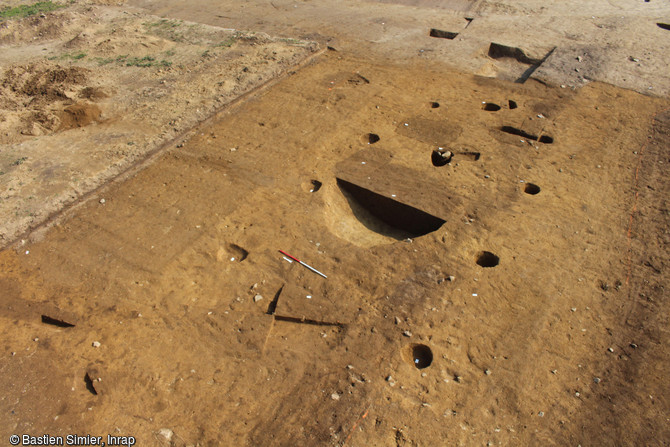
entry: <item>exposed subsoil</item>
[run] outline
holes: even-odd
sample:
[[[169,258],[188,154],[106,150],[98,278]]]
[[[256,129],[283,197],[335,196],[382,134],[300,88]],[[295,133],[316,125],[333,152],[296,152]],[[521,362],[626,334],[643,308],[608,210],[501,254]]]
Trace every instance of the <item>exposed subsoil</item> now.
[[[670,445],[668,268],[670,101],[596,82],[581,82],[578,90],[529,75],[540,65],[554,71],[569,54],[559,48],[550,63],[540,62],[552,49],[534,41],[536,52],[487,44],[478,56],[490,59],[474,71],[497,79],[453,71],[429,56],[393,61],[393,44],[371,55],[342,37],[322,55],[313,43],[152,16],[135,9],[82,3],[21,21],[0,22],[0,127],[1,241],[9,247],[0,252],[0,371],[5,379],[0,386],[0,440],[16,434],[136,436],[138,445],[245,445],[422,446],[445,445]],[[277,12],[258,26],[273,32],[293,16],[300,39],[330,40],[304,32],[320,2],[278,3],[249,5],[244,23],[251,25],[265,7]],[[354,27],[371,18],[344,8],[329,26]],[[505,12],[502,4],[461,2],[462,10]],[[402,25],[393,17],[376,17],[375,24],[393,29]],[[413,22],[437,2],[418,0]],[[182,7],[137,2],[155,12]],[[442,34],[427,38],[459,43],[460,35]],[[206,20],[209,2],[189,13]],[[299,258],[326,278],[283,255],[279,249]],[[245,11],[237,3],[220,22]]]
[[[577,91],[530,82],[518,84],[436,70],[425,64],[409,68],[360,60],[331,51],[275,86],[235,106],[126,181],[114,183],[72,211],[38,239],[1,253],[5,352],[0,363],[5,380],[0,407],[7,420],[0,437],[17,432],[61,434],[78,433],[133,435],[144,445],[666,445],[670,439],[665,372],[668,368],[667,302],[667,184],[668,102],[596,83]],[[551,135],[550,145],[500,130],[509,125],[533,136]],[[431,155],[439,147],[454,154],[448,164],[434,167]],[[281,248],[328,276],[324,278],[282,257]],[[489,102],[502,106],[493,112],[482,105]]]
[[[0,170],[0,246],[6,246],[56,213],[154,153],[167,144],[178,144],[194,126],[243,95],[267,84],[313,54],[319,48],[315,43],[292,39],[276,39],[261,33],[242,32],[178,20],[159,18],[133,9],[84,4],[75,5],[45,14],[0,22]]]

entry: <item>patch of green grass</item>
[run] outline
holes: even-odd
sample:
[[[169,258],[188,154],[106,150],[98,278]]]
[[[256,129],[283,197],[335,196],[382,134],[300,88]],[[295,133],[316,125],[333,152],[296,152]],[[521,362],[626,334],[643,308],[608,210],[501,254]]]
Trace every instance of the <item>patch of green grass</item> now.
[[[225,39],[218,43],[213,46],[216,48],[228,48],[232,46],[236,41],[237,40],[236,38],[232,36],[226,39]]]
[[[87,54],[83,52],[78,52],[80,53],[66,53],[61,56],[61,59],[66,59],[79,60],[84,58],[88,55]]]
[[[173,63],[165,59],[159,60],[152,56],[136,57],[129,57],[129,55],[121,55],[114,58],[95,58],[96,62],[101,66],[113,63],[124,65],[130,67],[155,67],[153,66],[170,67]]]
[[[165,60],[157,61],[154,57],[150,56],[145,56],[141,58],[135,57],[127,59],[125,64],[126,66],[145,67],[159,66],[168,67],[172,65],[172,62]]]
[[[141,58],[135,57],[134,57],[127,59],[126,60],[126,66],[147,67],[149,67],[153,65],[155,61],[155,58],[151,56],[145,56]]]
[[[64,60],[70,59],[73,60],[79,60],[84,58],[88,55],[87,54],[83,52],[78,52],[80,53],[65,53],[61,55],[56,55],[48,57],[47,60],[51,60],[50,61],[59,59]]]
[[[156,35],[166,38],[175,42],[183,42],[185,38],[182,32],[178,32],[183,22],[174,20],[162,19],[156,22],[148,22],[143,24],[147,29],[149,31]]]
[[[17,166],[22,164],[29,158],[24,156],[18,159],[13,162],[12,163],[13,166]]]
[[[165,19],[161,19],[161,20],[154,22],[150,22],[144,23],[145,26],[149,28],[162,28],[166,29],[179,27],[182,23],[179,21]]]
[[[95,60],[98,64],[100,66],[106,65],[115,61],[115,59],[113,58],[106,58],[96,57]]]
[[[43,1],[28,5],[20,5],[12,8],[8,7],[0,10],[0,20],[4,19],[21,18],[27,17],[59,9],[65,7],[66,5],[55,4],[50,1]]]

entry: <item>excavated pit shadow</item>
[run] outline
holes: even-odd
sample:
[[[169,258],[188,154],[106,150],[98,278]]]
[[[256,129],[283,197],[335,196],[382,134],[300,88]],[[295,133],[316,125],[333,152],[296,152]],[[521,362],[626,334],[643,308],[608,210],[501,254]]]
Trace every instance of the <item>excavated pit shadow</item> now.
[[[530,57],[522,48],[507,46],[493,42],[489,45],[488,52],[488,56],[495,60],[504,60],[511,61],[520,66],[523,71],[519,77],[513,82],[518,83],[523,83],[539,68],[541,64],[549,58],[554,51],[555,47],[550,50],[543,58]],[[524,69],[521,67],[528,67]]]
[[[544,144],[552,144],[554,141],[553,137],[546,135],[536,136],[538,135],[531,134],[515,127],[511,126],[503,126],[499,129],[503,132],[525,138],[526,139],[537,141]]]
[[[433,28],[433,29],[430,30],[429,35],[430,37],[439,38],[443,38],[451,40],[455,39],[459,34],[460,33],[446,31]]]
[[[337,186],[347,200],[354,215],[363,225],[372,231],[399,240],[409,237],[414,238],[428,234],[440,228],[446,221],[421,210],[382,195],[350,182],[337,178]]]

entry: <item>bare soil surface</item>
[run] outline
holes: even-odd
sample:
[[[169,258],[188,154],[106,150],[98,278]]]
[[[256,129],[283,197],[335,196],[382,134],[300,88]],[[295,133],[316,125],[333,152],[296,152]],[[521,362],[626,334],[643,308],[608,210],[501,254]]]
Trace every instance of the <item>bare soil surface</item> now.
[[[52,129],[40,124],[41,136],[10,132],[2,151],[31,143],[44,154],[66,135],[82,150],[108,142],[106,127],[146,118],[129,142],[150,134],[154,145],[108,177],[87,170],[90,185],[59,214],[0,253],[0,370],[5,378],[0,388],[0,440],[14,434],[135,436],[139,445],[416,446],[451,445],[670,445],[668,268],[670,100],[596,81],[568,84],[571,68],[556,70],[552,79],[538,75],[560,48],[536,51],[509,39],[472,57],[489,65],[457,70],[428,51],[409,56],[413,48],[448,39],[395,31],[386,43],[365,44],[372,19],[424,32],[429,16],[459,18],[474,10],[491,23],[540,20],[548,13],[533,5],[474,2],[345,2],[336,10],[317,0],[289,3],[234,2],[215,12],[213,1],[182,7],[180,2],[133,2],[161,18],[101,5],[78,5],[110,16],[100,26],[128,19],[147,38],[146,24],[189,26],[205,34],[233,32],[191,24],[197,22],[270,32],[284,39],[241,33],[208,63],[225,64],[227,51],[275,51],[284,57],[272,64],[258,55],[243,66],[273,66],[268,77],[287,71],[289,75],[236,101],[231,99],[254,86],[236,88],[240,66],[190,87],[187,68],[172,74],[181,87],[168,102],[123,90],[128,82],[158,83],[176,67],[129,67],[117,61],[98,66],[91,56],[52,60],[55,50],[29,68],[17,62],[4,72],[15,85],[90,96],[77,101],[58,99],[32,112],[28,104],[14,111],[17,122],[35,111],[54,112]],[[177,131],[163,125],[182,95],[211,105]],[[174,54],[201,59],[209,44],[178,43]],[[232,86],[225,106],[207,96],[219,92],[206,81]],[[17,162],[9,178],[30,165],[30,155],[11,154]],[[316,50],[310,39],[332,48],[293,69]],[[584,4],[568,4],[577,20],[587,20]],[[635,79],[664,83],[666,74],[650,72]],[[278,252],[283,250],[328,276],[323,277]],[[114,73],[134,69],[111,88],[105,87]],[[641,8],[616,3],[607,14]],[[47,189],[43,174],[33,174],[35,184]],[[648,16],[647,12],[628,15],[631,24]],[[56,153],[44,165],[58,165]],[[49,14],[79,14],[79,9]]]
[[[39,225],[55,212],[132,166],[167,143],[185,137],[184,133],[236,98],[275,78],[316,50],[316,44],[295,40],[273,39],[263,34],[245,33],[177,20],[162,19],[132,10],[83,4],[20,20],[8,20],[0,23],[0,43],[4,46],[0,61],[0,182],[2,189],[0,207],[0,245],[9,244],[29,228]]]

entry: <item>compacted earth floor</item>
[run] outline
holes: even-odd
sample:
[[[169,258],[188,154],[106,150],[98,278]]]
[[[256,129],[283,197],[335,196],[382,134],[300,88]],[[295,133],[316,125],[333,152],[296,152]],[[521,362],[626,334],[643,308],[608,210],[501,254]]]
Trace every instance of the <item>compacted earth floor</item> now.
[[[138,40],[154,32],[164,57],[198,57],[200,70],[187,80],[188,66],[156,57],[148,67],[129,65],[126,58],[105,62],[64,51],[55,40],[38,67],[51,70],[56,58],[67,76],[53,90],[51,128],[27,119],[5,103],[7,116],[29,126],[14,134],[7,126],[2,154],[29,147],[38,152],[7,156],[8,177],[41,186],[34,197],[46,198],[39,156],[66,139],[78,142],[67,164],[87,156],[135,119],[144,123],[113,141],[138,152],[115,154],[116,171],[104,171],[105,162],[79,174],[96,180],[78,189],[63,179],[60,192],[72,196],[32,223],[7,213],[5,247],[0,253],[0,401],[0,440],[15,435],[133,436],[139,445],[207,446],[211,445],[398,446],[469,445],[668,445],[670,438],[668,285],[670,101],[599,82],[585,82],[580,89],[535,78],[499,79],[455,71],[428,58],[396,61],[298,40],[244,34],[144,16],[131,23],[112,7],[93,5],[90,14],[106,11]],[[112,67],[134,80],[129,70],[145,69],[147,110],[140,95],[114,105],[123,84],[107,90],[101,82]],[[65,128],[59,123],[89,114],[64,111],[80,100],[97,119]],[[180,123],[167,121],[171,104],[182,104]],[[183,42],[173,35],[185,26],[199,37]],[[10,194],[13,205],[29,198],[25,189]],[[14,66],[3,76],[15,80],[26,74]],[[514,68],[519,60],[506,52],[502,62]],[[179,45],[204,45],[195,54]],[[100,36],[91,30],[86,41],[95,44]],[[175,84],[162,95],[162,82]],[[258,57],[238,62],[259,49]]]
[[[291,445],[610,444],[663,445],[668,439],[666,385],[668,332],[665,299],[667,252],[667,185],[668,102],[597,83],[576,91],[529,81],[522,85],[419,67],[379,65],[331,52],[249,100],[235,106],[127,180],[112,183],[38,235],[1,253],[3,302],[2,411],[6,417],[1,436],[17,433],[81,433],[130,435],[145,443],[184,445]],[[288,263],[281,249],[325,274],[327,279],[294,262]]]

